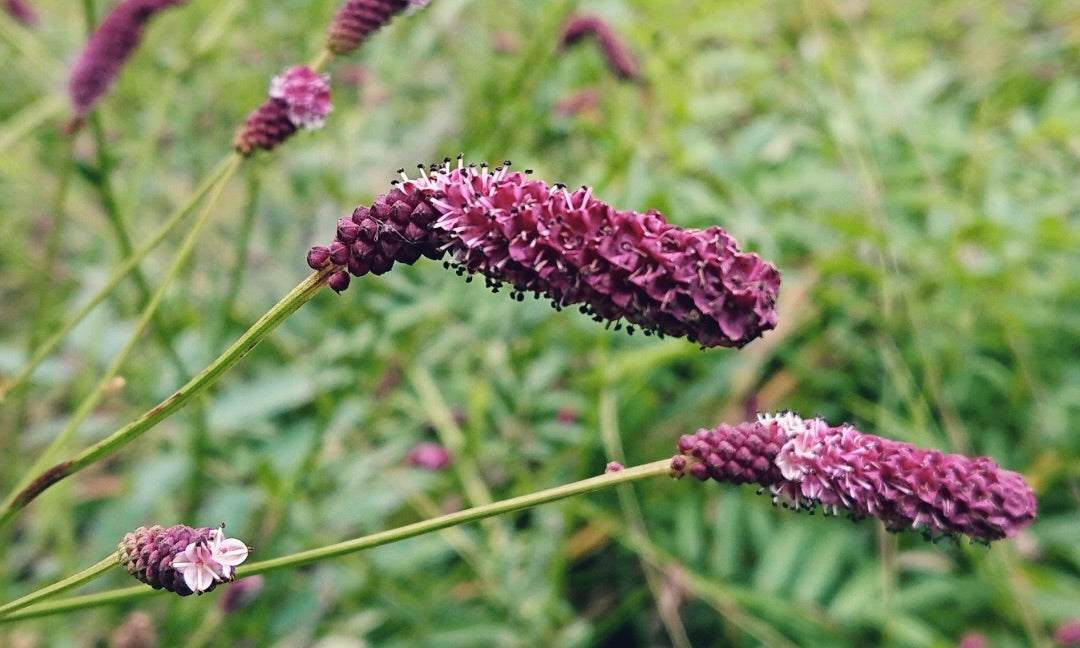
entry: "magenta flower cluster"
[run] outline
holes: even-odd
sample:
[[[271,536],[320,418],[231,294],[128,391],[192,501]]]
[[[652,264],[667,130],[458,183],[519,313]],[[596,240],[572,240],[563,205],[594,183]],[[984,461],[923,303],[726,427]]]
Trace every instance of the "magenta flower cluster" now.
[[[456,169],[447,162],[411,180],[406,176],[393,190],[338,222],[337,237],[331,246],[311,249],[308,264],[317,269],[329,263],[345,266],[355,276],[389,271],[395,261],[411,263],[421,256],[438,258],[448,250],[461,273],[480,273],[494,286],[508,283],[519,300],[527,293],[549,297],[556,309],[575,304],[599,321],[625,322],[662,335],[684,336],[704,347],[741,347],[776,325],[775,304],[781,278],[776,268],[753,253],[742,253],[734,239],[718,225],[702,230],[681,228],[668,223],[657,210],[641,213],[616,209],[594,197],[588,186],[572,191],[561,185],[552,186],[506,167],[464,166],[460,157]],[[340,272],[331,278],[331,285],[339,291],[349,284]]]
[[[145,24],[154,13],[170,5],[184,4],[187,0],[125,0],[113,8],[95,30],[74,65],[69,79],[68,90],[76,118],[84,117],[104,94],[140,41]]]
[[[962,534],[986,542],[1013,536],[1035,519],[1036,499],[1020,474],[1002,469],[988,457],[971,458],[929,450],[859,432],[849,425],[829,426],[822,418],[804,419],[792,413],[761,415],[757,421],[734,426],[724,425],[681,437],[672,468],[677,477],[686,472],[702,480],[710,478],[735,484],[754,483],[770,489],[775,499],[799,509],[821,506],[830,514],[846,508],[855,519],[871,516],[881,519],[890,530],[919,529],[932,538]]]
[[[329,77],[318,73],[306,66],[292,66],[280,75],[274,77],[270,85],[269,98],[249,115],[244,125],[238,130],[234,139],[234,148],[246,157],[258,150],[271,150],[292,135],[300,128],[312,130],[322,127],[326,117],[332,110]]]

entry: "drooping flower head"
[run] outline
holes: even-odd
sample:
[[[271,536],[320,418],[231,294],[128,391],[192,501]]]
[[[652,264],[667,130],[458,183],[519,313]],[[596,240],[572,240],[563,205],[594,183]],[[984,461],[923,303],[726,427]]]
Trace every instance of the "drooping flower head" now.
[[[570,46],[592,36],[596,39],[604,56],[609,68],[622,79],[631,80],[638,78],[638,64],[633,55],[610,26],[602,19],[596,16],[588,15],[578,15],[570,18],[563,27],[562,36],[562,46]]]
[[[774,499],[799,509],[812,509],[819,505],[829,514],[846,508],[855,519],[871,516],[881,519],[889,530],[919,529],[932,538],[962,534],[984,542],[1010,537],[1035,520],[1036,498],[1020,474],[1002,469],[987,457],[972,458],[929,450],[859,432],[850,425],[830,426],[821,418],[805,419],[791,413],[759,415],[759,420],[734,426],[724,425],[681,437],[672,468],[677,477],[687,472],[702,480],[710,478],[735,484],[754,483],[770,489]]]
[[[269,99],[250,114],[245,123],[237,132],[234,139],[234,148],[243,155],[250,155],[259,149],[270,150],[283,142],[300,128],[311,130],[321,128],[332,109],[328,75],[320,75],[307,66],[294,66],[272,79],[269,92]]]
[[[224,536],[223,528],[192,528],[181,524],[166,528],[155,526],[149,528],[141,527],[125,535],[119,544],[119,563],[137,579],[156,589],[164,589],[182,596],[211,591],[221,582],[232,580],[235,567],[246,560],[249,550],[242,541]]]
[[[394,16],[412,5],[420,6],[427,3],[414,0],[347,0],[339,9],[328,29],[326,47],[332,53],[343,56],[353,52],[373,33],[389,22]]]
[[[741,252],[734,239],[718,225],[702,230],[672,226],[654,209],[645,214],[617,209],[596,199],[588,186],[572,191],[561,185],[552,186],[506,167],[465,166],[459,156],[456,169],[447,161],[414,179],[406,177],[390,191],[338,221],[337,236],[331,246],[309,251],[309,263],[316,269],[327,263],[344,266],[355,276],[386,273],[396,262],[410,264],[422,256],[437,259],[449,251],[460,274],[482,273],[493,287],[508,283],[519,301],[528,293],[548,296],[556,308],[575,305],[598,321],[626,322],[652,333],[686,337],[704,347],[744,345],[776,325],[775,305],[780,279],[777,269],[754,254]]]
[[[76,119],[81,119],[104,94],[141,39],[143,28],[151,16],[161,9],[171,5],[183,4],[188,0],[124,0],[114,7],[93,33],[75,63],[69,80],[68,89]]]

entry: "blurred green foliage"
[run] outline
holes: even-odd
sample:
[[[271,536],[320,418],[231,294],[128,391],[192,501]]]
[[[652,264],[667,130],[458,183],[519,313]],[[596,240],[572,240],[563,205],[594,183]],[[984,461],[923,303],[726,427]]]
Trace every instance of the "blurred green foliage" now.
[[[352,57],[332,64],[335,109],[325,129],[253,158],[231,185],[181,282],[167,295],[161,324],[122,371],[126,381],[79,431],[78,449],[151,407],[184,381],[161,344],[167,339],[192,372],[203,366],[306,274],[305,250],[332,239],[335,219],[387,189],[396,169],[457,154],[533,168],[541,179],[594,186],[596,195],[622,209],[659,209],[680,226],[721,225],[784,271],[780,327],[741,351],[701,351],[691,344],[605,330],[579,314],[491,294],[431,262],[360,280],[342,297],[326,292],[299,311],[204,398],[117,455],[46,492],[0,538],[0,600],[8,600],[101,559],[125,531],[144,524],[227,525],[264,559],[403,524],[445,510],[537,490],[599,473],[610,458],[636,464],[670,455],[679,434],[783,407],[926,446],[990,456],[1029,478],[1040,499],[1040,516],[1028,533],[990,548],[885,534],[876,524],[794,515],[747,488],[663,481],[558,504],[287,573],[274,572],[248,608],[222,615],[217,594],[183,600],[167,597],[1,627],[13,646],[104,645],[135,608],[149,613],[162,645],[393,646],[610,646],[670,644],[672,619],[695,645],[949,646],[974,630],[999,647],[1045,643],[1056,623],[1080,615],[1080,8],[1073,2],[729,2],[436,0],[423,12],[396,20]],[[317,55],[336,0],[196,0],[160,15],[99,112],[106,134],[110,181],[134,240],[143,240],[230,148],[233,130],[264,97],[270,76]],[[102,169],[89,131],[65,140],[56,116],[9,143],[0,156],[0,370],[8,377],[57,322],[97,289],[122,257],[102,207]],[[25,396],[0,408],[0,482],[6,490],[60,427],[123,342],[142,303],[130,281],[80,325],[39,371]],[[70,0],[39,0],[40,26],[29,31],[0,16],[0,136],[64,94],[65,71],[85,41],[86,23]],[[638,83],[617,81],[594,46],[559,47],[559,28],[573,11],[599,13],[621,34],[642,65]],[[453,468],[434,474],[404,465],[409,448],[431,439],[452,445]],[[174,237],[140,266],[152,284],[161,278],[179,239]],[[131,584],[119,570],[87,591]]]

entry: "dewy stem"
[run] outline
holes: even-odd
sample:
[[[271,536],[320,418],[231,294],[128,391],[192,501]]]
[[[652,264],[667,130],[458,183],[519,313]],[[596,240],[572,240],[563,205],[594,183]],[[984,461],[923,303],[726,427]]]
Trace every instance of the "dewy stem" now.
[[[670,474],[670,458],[608,473],[565,485],[452,513],[393,529],[307,551],[249,564],[237,570],[240,578],[277,570],[296,567],[388,544],[470,522],[520,510],[646,478]],[[0,607],[0,624],[150,596],[157,591],[145,586],[138,586],[28,606],[20,611],[7,614]]]
[[[185,203],[176,209],[154,235],[117,268],[98,292],[84,305],[67,319],[34,353],[22,370],[7,384],[0,384],[0,403],[4,402],[5,396],[25,382],[42,361],[58,346],[61,340],[127,276],[136,265],[161,243],[168,234],[191,212],[195,206],[218,181],[235,163],[238,156],[234,154],[224,159],[203,181],[195,190]]]
[[[138,317],[126,343],[110,364],[93,389],[84,397],[63,429],[30,467],[14,491],[18,492],[29,485],[38,474],[48,465],[70,440],[81,424],[94,410],[106,392],[113,377],[117,375],[127,358],[136,346],[143,331],[153,318],[167,290],[193,250],[199,235],[223,190],[238,166],[240,158],[236,157],[221,177],[198,217],[188,232],[161,284],[153,294],[147,294],[148,302]]]
[[[289,316],[318,293],[331,273],[340,270],[339,266],[331,266],[315,272],[299,284],[255,323],[231,346],[208,366],[177,391],[141,416],[71,459],[58,464],[40,474],[26,487],[9,495],[0,507],[0,528],[8,523],[16,513],[50,486],[116,451],[178,410],[211,385],[249,352]]]
[[[0,606],[0,617],[3,617],[17,610],[21,609],[49,596],[68,590],[90,581],[103,574],[110,569],[116,567],[119,559],[116,551],[92,566],[58,582],[30,593],[20,598]]]

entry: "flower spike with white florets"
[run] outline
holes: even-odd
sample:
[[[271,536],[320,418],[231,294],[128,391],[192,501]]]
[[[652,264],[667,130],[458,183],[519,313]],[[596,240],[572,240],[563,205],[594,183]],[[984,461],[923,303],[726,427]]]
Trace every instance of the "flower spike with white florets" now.
[[[799,510],[821,507],[832,515],[845,508],[855,520],[870,516],[880,518],[891,532],[909,528],[920,529],[929,539],[963,534],[984,543],[1013,536],[1036,518],[1036,498],[1020,474],[1003,469],[987,457],[973,458],[926,449],[860,432],[850,425],[830,426],[822,418],[805,419],[789,412],[759,415],[758,421],[699,430],[678,440],[679,455],[672,459],[672,474],[678,478],[687,472],[700,480],[712,479],[736,484],[755,483],[770,490],[775,501]]]
[[[338,221],[336,237],[329,247],[313,247],[308,256],[309,266],[318,269],[330,264],[342,266],[328,281],[338,293],[348,287],[349,275],[383,274],[397,262],[411,264],[422,256],[438,260],[449,252],[458,274],[483,274],[492,289],[509,283],[512,297],[523,301],[525,294],[546,295],[557,309],[574,304],[597,321],[624,322],[650,333],[686,337],[704,347],[741,347],[776,325],[775,305],[780,281],[778,270],[755,254],[741,252],[733,237],[716,225],[703,230],[676,227],[655,210],[642,213],[617,209],[595,198],[589,186],[571,191],[561,184],[549,185],[522,172],[511,172],[507,166],[465,165],[460,155],[455,169],[449,158],[412,178],[399,169],[403,179],[392,190]]]
[[[221,582],[231,581],[235,576],[235,567],[246,561],[250,548],[239,539],[225,537],[223,524],[218,528],[192,528],[180,524],[166,529],[159,526],[149,528],[141,527],[125,535],[119,545],[119,561],[134,577],[156,589],[165,589],[181,596],[211,591]]]
[[[314,130],[322,127],[328,114],[332,111],[329,76],[317,73],[308,66],[298,65],[289,68],[272,79],[268,95],[269,99],[253,111],[234,137],[234,149],[245,156],[249,156],[259,149],[270,150],[285,141],[299,129]]]

